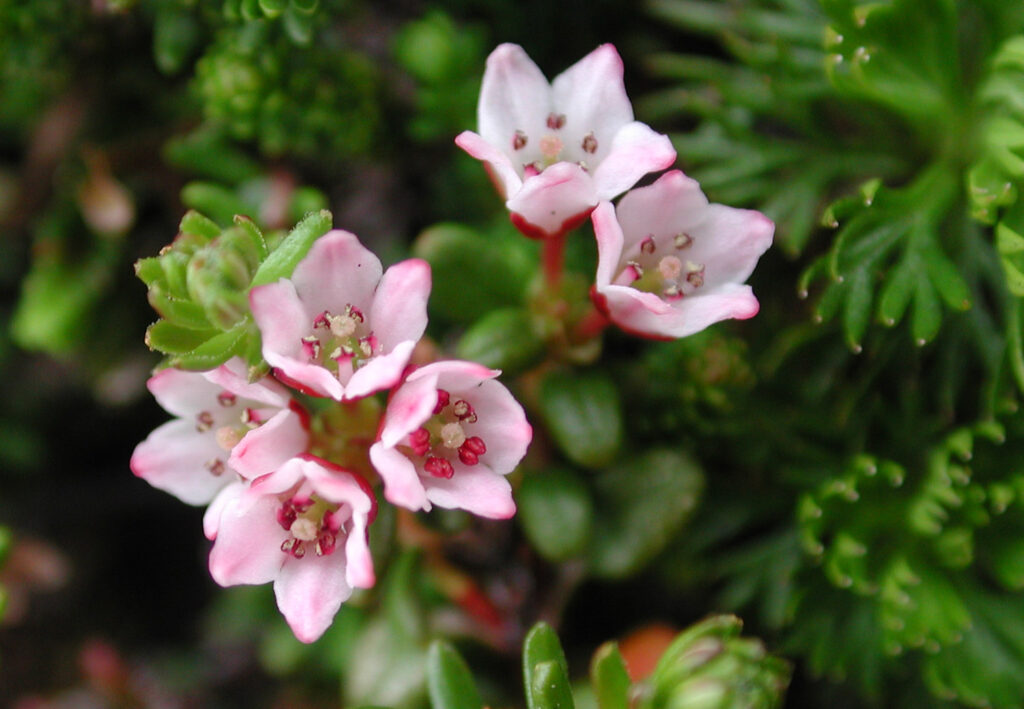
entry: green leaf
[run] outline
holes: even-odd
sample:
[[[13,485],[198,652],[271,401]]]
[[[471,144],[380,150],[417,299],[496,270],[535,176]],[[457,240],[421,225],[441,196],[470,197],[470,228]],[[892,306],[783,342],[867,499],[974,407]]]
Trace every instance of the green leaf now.
[[[524,682],[528,709],[551,709],[556,706],[570,708],[574,706],[569,684],[568,667],[559,639],[553,629],[544,622],[539,622],[531,629],[524,640],[523,657]]]
[[[457,345],[456,353],[459,358],[480,363],[488,367],[500,369],[507,375],[524,371],[539,361],[544,352],[545,343],[541,338],[530,312],[520,308],[506,308],[493,311],[479,320],[467,330]]]
[[[260,266],[252,280],[252,287],[258,286],[274,282],[283,277],[289,277],[298,263],[304,258],[315,241],[329,231],[332,225],[332,214],[325,209],[320,212],[309,214],[298,224]]]
[[[595,574],[608,577],[624,577],[639,570],[671,540],[690,517],[696,506],[704,485],[704,476],[696,462],[680,451],[656,449],[601,472],[595,478],[598,506],[589,561]]]
[[[204,214],[208,214],[218,223],[224,225],[231,224],[236,214],[247,214],[251,212],[251,206],[237,196],[236,192],[216,183],[195,181],[188,184],[182,189],[181,198],[185,205]]]
[[[200,30],[197,20],[190,11],[175,4],[164,3],[156,13],[153,24],[153,52],[155,61],[159,69],[166,74],[173,74],[181,70],[186,61],[196,48],[200,37]]]
[[[600,467],[612,461],[619,450],[623,433],[622,411],[618,393],[609,375],[594,371],[583,373],[557,371],[549,374],[541,384],[539,401],[542,415],[549,431],[562,452],[572,461],[587,467]]]
[[[188,370],[203,371],[215,368],[237,354],[244,351],[247,338],[251,336],[258,336],[254,329],[251,319],[246,318],[230,329],[222,332],[210,338],[195,348],[185,353],[174,353],[171,359],[171,364],[176,367]]]
[[[625,664],[617,645],[613,642],[606,642],[600,646],[594,655],[591,664],[591,679],[595,692],[599,709],[629,709],[629,700],[628,695],[631,683]]]
[[[923,345],[932,340],[938,332],[942,322],[942,308],[935,289],[926,275],[922,273],[918,276],[913,305],[911,330],[913,337],[918,345]]]
[[[215,328],[195,329],[179,325],[166,320],[160,320],[150,325],[147,330],[145,338],[147,346],[154,350],[170,355],[184,355],[191,352],[208,340],[223,332]]]
[[[432,314],[457,323],[473,323],[496,309],[519,305],[532,274],[532,266],[515,247],[509,248],[504,241],[488,238],[466,227],[456,224],[438,224],[421,233],[413,247],[413,254],[429,262],[433,273],[433,286],[429,306]]]
[[[849,292],[846,298],[843,323],[848,345],[854,352],[860,352],[861,348],[860,342],[864,335],[869,321],[873,295],[871,269],[861,268],[854,271],[851,277]]]
[[[913,296],[916,281],[914,268],[910,259],[903,259],[894,269],[885,282],[879,302],[878,311],[878,316],[882,323],[888,326],[893,326],[901,320]]]
[[[288,5],[288,0],[259,0],[259,5],[264,15],[270,18],[275,18],[283,12]]]
[[[936,242],[930,241],[926,248],[921,249],[922,262],[931,281],[941,297],[951,309],[963,311],[970,308],[971,300],[969,287],[957,268],[943,252]]]
[[[433,709],[481,709],[483,703],[467,665],[456,649],[446,642],[436,639],[430,646],[427,653],[427,666],[426,673],[429,698]]]
[[[590,538],[593,520],[593,505],[588,490],[579,477],[567,470],[556,469],[528,474],[524,479],[517,493],[518,519],[533,547],[544,557],[554,561],[563,561],[580,555],[585,550]]]

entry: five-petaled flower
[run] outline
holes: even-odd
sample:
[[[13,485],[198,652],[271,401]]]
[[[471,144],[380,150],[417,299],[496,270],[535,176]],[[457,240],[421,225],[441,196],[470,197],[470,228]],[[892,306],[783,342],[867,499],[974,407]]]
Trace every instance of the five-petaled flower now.
[[[376,581],[368,544],[368,528],[376,513],[374,496],[364,478],[313,456],[305,455],[285,461],[276,471],[254,480],[251,484],[236,483],[224,489],[207,510],[204,526],[207,536],[215,541],[210,557],[210,572],[216,582],[223,586],[273,582],[277,605],[299,641],[314,642],[329,626],[342,603],[349,598],[354,588],[370,588]]]
[[[335,230],[318,239],[290,278],[255,288],[250,293],[251,310],[262,337],[264,357],[280,380],[308,394],[349,401],[390,387],[398,382],[415,345],[427,326],[426,304],[431,285],[430,267],[424,260],[412,259],[400,262],[383,273],[379,259],[348,232]]]
[[[268,473],[290,458],[306,451],[309,439],[306,413],[293,401],[284,387],[270,378],[251,384],[247,380],[245,363],[238,357],[213,370],[201,373],[170,369],[161,370],[147,381],[148,388],[163,408],[178,418],[155,429],[134,451],[129,465],[133,472],[154,486],[172,494],[188,504],[198,505],[207,503],[238,474],[250,479]]]
[[[750,319],[760,308],[750,286],[743,285],[772,241],[774,224],[759,212],[708,203],[697,182],[674,170],[662,176],[654,184],[629,192],[614,209],[611,203],[603,203],[591,214],[600,255],[592,296],[596,306],[623,330],[655,339],[671,339],[691,335],[722,319]]]
[[[476,363],[457,361],[442,361],[427,365],[411,373],[389,400],[378,441],[370,448],[370,458],[384,483],[386,500],[413,510],[429,510],[433,504],[446,508],[459,508],[484,517],[503,519],[511,517],[516,511],[507,477],[524,456],[532,437],[532,430],[521,407],[504,386],[495,380],[499,373]]]
[[[472,156],[486,162],[518,228],[530,237],[557,236],[581,223],[600,200],[611,200],[634,185],[644,174],[670,167],[676,155],[667,137],[634,120],[632,108],[624,87],[622,62],[613,45],[603,44],[549,83],[520,46],[503,43],[489,55],[478,105],[478,134],[466,130],[456,138],[456,143]]]

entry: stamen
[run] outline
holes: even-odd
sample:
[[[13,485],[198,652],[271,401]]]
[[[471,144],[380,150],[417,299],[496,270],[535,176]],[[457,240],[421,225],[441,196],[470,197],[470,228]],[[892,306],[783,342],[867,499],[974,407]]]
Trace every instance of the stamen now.
[[[686,277],[686,281],[695,288],[701,287],[704,283],[705,266],[702,264],[698,264],[688,261],[687,266],[688,272]]]
[[[216,431],[215,438],[218,445],[225,451],[229,452],[240,442],[243,436],[241,432],[236,428],[232,426],[223,426]]]
[[[277,520],[280,526],[285,530],[289,530],[297,517],[297,511],[291,502],[285,502],[277,509]]]
[[[581,146],[584,151],[591,154],[595,153],[598,147],[598,143],[592,131],[583,138]]]
[[[237,398],[234,394],[226,391],[222,391],[217,398],[219,404],[224,407],[229,407],[235,405]]]
[[[290,538],[282,542],[281,549],[284,552],[298,559],[304,557],[305,551],[302,540],[294,538]]]
[[[528,141],[527,135],[522,130],[516,130],[513,137],[512,146],[514,151],[517,151],[525,147]]]
[[[376,343],[376,338],[371,335],[359,340],[360,351],[364,357],[370,358],[373,354],[374,347]]]
[[[552,130],[560,130],[564,125],[567,117],[563,114],[556,114],[553,112],[547,116],[546,123],[547,127]]]
[[[315,360],[319,359],[321,352],[321,344],[318,337],[311,335],[301,339],[303,351],[309,359]]]
[[[674,245],[676,249],[680,250],[688,248],[693,245],[694,238],[685,232],[680,232],[674,236]]]
[[[485,443],[479,436],[473,436],[466,439],[464,446],[479,456],[485,454],[487,450]]]
[[[475,423],[477,420],[477,416],[471,404],[464,400],[460,399],[453,404],[453,414],[461,421],[471,423]]]
[[[434,415],[440,414],[443,409],[449,404],[450,398],[450,394],[446,390],[438,389],[437,392],[437,403],[433,411]]]
[[[632,269],[635,275],[636,279],[642,278],[644,274],[644,270],[638,262],[634,261],[627,261],[627,267]]]
[[[430,449],[430,434],[428,430],[422,427],[409,434],[409,444],[416,456],[424,456]]]
[[[453,449],[459,449],[466,441],[466,435],[459,423],[453,422],[443,425],[440,433],[443,445],[448,448]]]
[[[208,471],[210,473],[215,476],[220,476],[226,471],[226,467],[223,461],[219,458],[215,458],[205,462],[205,467]]]
[[[314,329],[329,329],[331,314],[325,310],[313,320],[313,325]]]
[[[649,235],[641,241],[640,248],[641,252],[645,254],[653,254],[656,249],[656,245],[654,239],[652,235]]]
[[[241,423],[251,428],[255,428],[259,426],[261,422],[259,414],[255,409],[249,408],[244,408],[240,416]]]
[[[329,531],[325,530],[317,537],[315,549],[317,556],[323,556],[331,554],[335,549],[337,541],[336,535]]]
[[[429,456],[424,463],[424,468],[427,473],[434,477],[449,479],[453,477],[454,473],[454,469],[448,460],[434,456]]]
[[[464,446],[458,450],[458,457],[462,463],[468,466],[478,465],[479,459],[478,455]]]
[[[211,429],[214,423],[214,419],[211,413],[207,411],[202,411],[196,415],[196,430],[199,432],[205,432]]]

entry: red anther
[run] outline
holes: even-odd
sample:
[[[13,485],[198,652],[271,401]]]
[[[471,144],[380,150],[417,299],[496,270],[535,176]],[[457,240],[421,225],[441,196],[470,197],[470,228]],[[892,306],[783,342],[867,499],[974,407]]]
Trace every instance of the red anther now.
[[[352,305],[348,305],[346,309],[346,313],[351,317],[361,323],[365,322],[365,317],[360,309]]]
[[[640,247],[642,252],[646,254],[653,254],[656,249],[656,245],[655,241],[652,236],[648,236],[641,241]]]
[[[593,133],[594,132],[589,133],[583,138],[581,146],[584,151],[591,154],[595,153],[598,147],[598,143]]]
[[[433,411],[434,415],[440,414],[443,409],[449,404],[450,398],[450,394],[446,390],[438,389],[437,392],[437,403]]]
[[[317,537],[315,549],[317,556],[323,556],[330,555],[335,549],[337,541],[336,535],[329,531],[324,531]]]
[[[552,112],[548,116],[546,120],[546,124],[549,129],[554,130],[561,129],[564,125],[567,117],[563,114],[556,114]]]
[[[204,432],[210,429],[214,423],[214,419],[211,413],[207,411],[202,411],[196,415],[196,430],[199,432]]]
[[[454,469],[448,460],[434,456],[429,456],[424,463],[424,468],[431,476],[441,478],[449,479],[453,477],[454,473]]]
[[[330,314],[329,312],[325,310],[319,315],[314,319],[313,324],[314,329],[319,328],[329,328],[330,324],[329,320]]]
[[[520,130],[516,130],[514,134],[512,144],[513,150],[517,151],[523,148],[527,144],[528,140],[526,134]]]
[[[219,458],[215,458],[204,463],[206,468],[213,476],[220,476],[226,471],[226,467],[223,461]]]
[[[242,423],[247,425],[252,424],[257,425],[261,423],[259,413],[254,408],[247,408],[242,411],[241,419]]]
[[[484,454],[487,450],[485,443],[480,437],[476,436],[467,438],[462,447],[466,448],[479,456]]]
[[[296,558],[302,558],[305,554],[305,549],[302,540],[292,537],[284,541],[281,546],[282,551]]]
[[[471,450],[464,444],[458,450],[458,457],[462,463],[468,466],[478,465],[479,459],[478,455]]]
[[[409,434],[409,444],[415,454],[419,456],[425,455],[430,449],[430,433],[426,429],[421,427]]]
[[[279,508],[277,512],[277,520],[281,527],[286,530],[290,530],[297,517],[297,512],[294,506],[289,502],[285,502]]]
[[[226,391],[222,391],[217,397],[218,402],[221,406],[228,407],[232,406],[237,402],[237,397],[233,394]]]
[[[469,422],[473,422],[477,421],[475,412],[471,404],[464,400],[460,399],[455,402],[453,406],[453,413],[461,420],[469,420]]]
[[[304,354],[311,359],[317,359],[320,357],[321,349],[321,344],[319,340],[316,336],[309,336],[302,338],[301,343]]]
[[[293,497],[289,502],[299,513],[303,513],[312,507],[314,503],[312,499],[308,498],[303,498]]]

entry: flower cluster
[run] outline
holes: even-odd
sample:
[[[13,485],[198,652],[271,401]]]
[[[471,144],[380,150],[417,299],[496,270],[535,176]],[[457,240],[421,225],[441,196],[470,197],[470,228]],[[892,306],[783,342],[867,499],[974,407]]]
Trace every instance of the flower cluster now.
[[[288,387],[306,395],[348,402],[389,391],[376,442],[355,453],[373,462],[388,502],[413,510],[429,510],[434,505],[463,509],[490,518],[508,518],[516,511],[506,477],[524,456],[533,434],[521,406],[495,378],[500,373],[469,362],[439,361],[419,368],[409,365],[413,350],[427,326],[426,304],[431,285],[430,266],[413,258],[383,270],[380,261],[349,232],[333,230],[316,241],[290,277],[250,289],[250,310],[262,336],[262,353],[273,374],[250,383],[245,363],[237,357],[209,372],[159,371],[147,384],[159,403],[178,418],[160,427],[136,448],[130,466],[137,476],[193,505],[208,504],[203,527],[212,544],[210,573],[220,585],[273,583],[279,607],[298,639],[309,643],[321,635],[354,588],[370,588],[376,580],[367,540],[377,505],[372,483],[359,472],[314,455],[309,415]]]
[[[708,203],[696,182],[677,171],[668,172],[653,184],[627,193],[615,209],[609,201],[633,187],[644,175],[670,167],[677,155],[667,137],[634,120],[632,108],[623,84],[623,64],[613,45],[602,45],[548,83],[541,72],[518,45],[504,44],[495,49],[488,59],[478,106],[478,134],[466,130],[455,142],[472,156],[484,161],[510,211],[513,223],[527,236],[556,242],[569,230],[592,218],[600,258],[592,294],[595,307],[621,329],[658,340],[687,336],[725,318],[750,318],[758,312],[758,303],[749,286],[742,285],[772,241],[774,225],[760,213]]]

